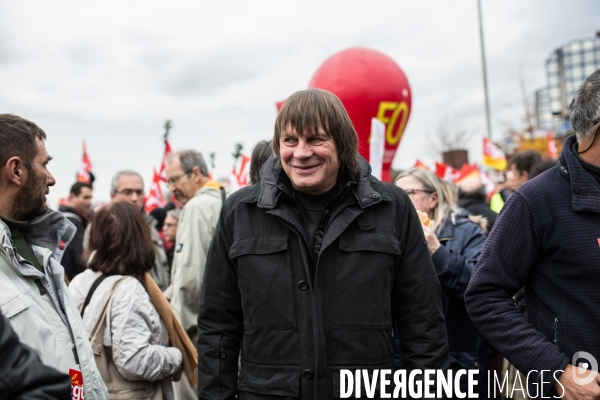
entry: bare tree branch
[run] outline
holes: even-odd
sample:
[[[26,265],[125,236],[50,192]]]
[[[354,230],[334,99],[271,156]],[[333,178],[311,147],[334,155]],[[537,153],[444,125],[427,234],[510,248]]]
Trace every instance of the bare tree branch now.
[[[465,150],[469,141],[473,135],[473,132],[468,130],[461,124],[447,116],[444,116],[436,129],[432,134],[428,135],[429,148],[433,149],[436,153],[441,154],[447,151],[456,150]]]

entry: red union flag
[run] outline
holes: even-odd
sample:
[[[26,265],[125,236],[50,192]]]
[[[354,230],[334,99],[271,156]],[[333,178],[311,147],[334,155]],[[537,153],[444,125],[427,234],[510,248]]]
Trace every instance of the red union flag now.
[[[232,170],[232,174],[230,178],[230,185],[233,190],[237,190],[249,185],[249,177],[250,157],[245,155],[241,155],[241,162],[238,171],[234,169]]]
[[[483,172],[480,171],[480,178],[486,189],[486,193],[490,198],[494,193],[496,186],[495,182],[488,175]]]
[[[490,167],[500,171],[506,169],[507,163],[506,157],[502,151],[495,144],[485,137],[483,139],[483,164]]]
[[[73,368],[69,368],[69,374],[71,378],[71,400],[84,400],[83,379],[81,371]]]
[[[165,140],[164,143],[165,146],[162,160],[159,172],[159,177],[160,181],[165,182],[167,182],[166,175],[166,161],[172,154],[172,150],[168,140]]]
[[[161,178],[154,168],[153,179],[148,197],[145,199],[144,208],[147,213],[148,213],[157,208],[164,207],[167,203],[163,195],[161,187]]]
[[[88,155],[87,152],[85,141],[83,141],[83,148],[82,161],[80,169],[77,174],[77,182],[91,183],[90,172],[92,168],[92,164]]]
[[[417,159],[413,167],[414,168],[418,168],[426,170],[429,170],[429,168],[423,163],[418,159]]]
[[[555,158],[557,157],[558,153],[554,139],[551,130],[549,130],[548,129],[546,139],[547,137],[547,152],[550,157]]]
[[[480,177],[480,173],[478,168],[476,164],[468,165],[469,164],[464,164],[459,171],[457,175],[454,179],[454,183],[458,184],[459,183],[468,178],[475,177],[473,178],[478,178]]]
[[[455,169],[448,165],[441,163],[436,162],[435,165],[436,169],[435,174],[440,178],[452,182],[460,176],[460,171]]]

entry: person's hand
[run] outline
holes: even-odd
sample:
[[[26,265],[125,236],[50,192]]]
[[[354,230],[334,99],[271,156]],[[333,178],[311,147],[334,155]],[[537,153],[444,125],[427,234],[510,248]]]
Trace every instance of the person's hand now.
[[[174,373],[170,376],[171,381],[175,381],[176,382],[180,381],[183,371],[184,373],[183,363],[182,363],[179,369]]]
[[[425,238],[427,242],[428,247],[430,254],[433,254],[441,245],[434,231],[423,224],[422,226],[424,233]]]
[[[554,386],[559,396],[560,396],[565,400],[600,400],[600,374],[597,372],[573,366],[574,365],[569,364],[558,378],[558,382],[555,382]],[[587,383],[586,382],[590,381],[591,374],[594,374],[594,379],[591,379],[591,382]]]

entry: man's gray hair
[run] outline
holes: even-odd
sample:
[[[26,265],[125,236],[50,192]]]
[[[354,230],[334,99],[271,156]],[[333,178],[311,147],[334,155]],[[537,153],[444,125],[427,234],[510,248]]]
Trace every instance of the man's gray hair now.
[[[167,216],[169,216],[178,221],[179,221],[180,215],[182,210],[180,209],[173,209],[168,211],[167,212]]]
[[[143,180],[142,176],[138,173],[132,170],[123,170],[116,173],[111,182],[111,195],[115,195],[117,193],[119,181],[120,177],[124,175],[134,175],[139,177],[143,185]]]
[[[570,116],[570,120],[577,137],[578,141],[589,139],[592,133],[593,128],[600,118],[600,69],[598,69],[587,78],[581,85],[576,92],[569,108]]]
[[[199,167],[201,174],[208,178],[209,173],[207,165],[201,153],[193,150],[187,150],[176,153],[179,157],[181,167],[184,172],[190,172],[195,167]]]

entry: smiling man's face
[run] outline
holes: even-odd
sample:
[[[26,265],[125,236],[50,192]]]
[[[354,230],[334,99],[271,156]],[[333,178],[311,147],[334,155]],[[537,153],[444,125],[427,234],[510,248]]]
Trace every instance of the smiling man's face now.
[[[340,165],[336,146],[334,140],[326,135],[323,129],[319,128],[317,136],[307,133],[301,135],[289,124],[287,128],[281,135],[280,142],[280,157],[283,169],[291,181],[294,188],[303,192],[314,195],[325,193],[335,185]]]

